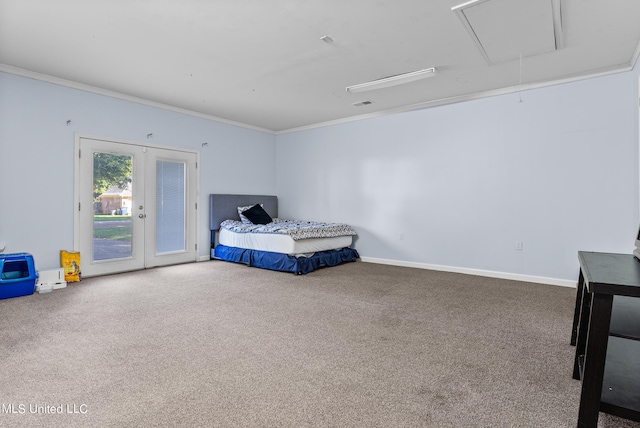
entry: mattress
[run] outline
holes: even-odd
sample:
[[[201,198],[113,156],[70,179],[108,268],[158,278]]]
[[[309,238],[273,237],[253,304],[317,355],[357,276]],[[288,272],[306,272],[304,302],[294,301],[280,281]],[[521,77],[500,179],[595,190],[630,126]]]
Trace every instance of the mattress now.
[[[289,235],[279,234],[255,233],[237,233],[221,227],[219,234],[219,243],[225,246],[288,254],[305,254],[334,249],[349,247],[352,243],[353,236],[342,236],[326,238],[313,238],[297,240],[293,240]]]

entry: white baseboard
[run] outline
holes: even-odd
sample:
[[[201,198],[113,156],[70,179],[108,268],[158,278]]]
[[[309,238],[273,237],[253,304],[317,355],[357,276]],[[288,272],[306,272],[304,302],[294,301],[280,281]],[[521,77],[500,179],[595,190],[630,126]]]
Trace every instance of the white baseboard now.
[[[423,269],[465,274],[488,277],[527,282],[546,284],[574,288],[577,286],[577,281],[566,280],[554,278],[533,276],[527,275],[477,269],[420,263],[414,262],[366,257],[359,257],[362,262],[390,265]]]
[[[211,259],[210,255],[207,255],[203,256],[199,256],[198,262],[207,261],[211,260]]]

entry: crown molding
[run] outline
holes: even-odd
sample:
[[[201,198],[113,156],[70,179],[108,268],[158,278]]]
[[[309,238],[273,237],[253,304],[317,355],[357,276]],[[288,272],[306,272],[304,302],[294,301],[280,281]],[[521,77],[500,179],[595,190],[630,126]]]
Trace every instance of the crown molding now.
[[[19,68],[0,63],[0,72],[3,72],[70,88],[105,96],[148,106],[188,115],[217,122],[270,134],[275,134],[273,130],[255,126],[222,118],[178,107],[125,94],[115,91],[105,89],[48,75]]]

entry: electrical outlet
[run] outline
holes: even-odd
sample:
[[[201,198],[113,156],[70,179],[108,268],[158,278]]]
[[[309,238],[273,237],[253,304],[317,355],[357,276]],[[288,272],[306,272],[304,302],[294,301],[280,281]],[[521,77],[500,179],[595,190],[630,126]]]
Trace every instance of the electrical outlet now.
[[[399,233],[398,235],[398,239],[401,241],[405,240],[404,239],[404,233]]]
[[[523,242],[519,241],[515,243],[515,250],[518,251],[522,251],[523,249]]]

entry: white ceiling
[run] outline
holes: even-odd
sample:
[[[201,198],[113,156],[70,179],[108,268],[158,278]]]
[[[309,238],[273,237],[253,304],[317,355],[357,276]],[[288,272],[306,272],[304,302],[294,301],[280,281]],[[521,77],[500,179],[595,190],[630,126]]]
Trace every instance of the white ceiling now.
[[[584,77],[628,70],[634,65],[640,44],[640,0],[477,0],[459,8],[463,0],[0,0],[0,70],[189,112],[255,128],[277,132],[464,100],[488,94],[509,92]],[[347,86],[434,66],[439,73],[431,78],[399,86],[356,94],[346,93]],[[352,105],[366,99],[374,103],[358,107]],[[334,40],[330,44],[319,39],[326,34]]]

